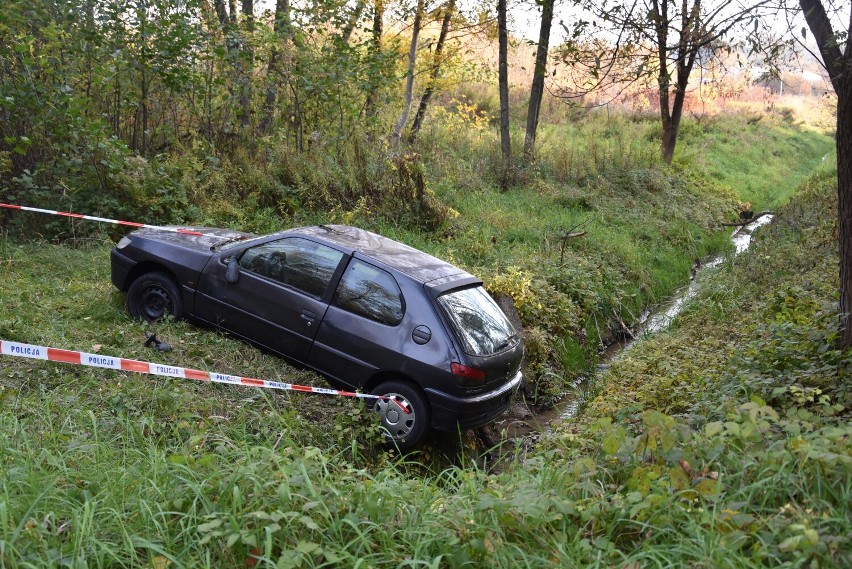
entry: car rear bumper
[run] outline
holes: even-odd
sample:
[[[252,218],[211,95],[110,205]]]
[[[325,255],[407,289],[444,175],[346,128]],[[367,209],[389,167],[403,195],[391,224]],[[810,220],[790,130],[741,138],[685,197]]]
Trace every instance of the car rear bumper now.
[[[425,389],[432,406],[432,426],[438,430],[451,431],[458,429],[472,429],[486,424],[492,421],[508,409],[511,399],[517,391],[522,379],[522,374],[520,370],[510,381],[489,392],[470,397],[457,397],[432,388]]]

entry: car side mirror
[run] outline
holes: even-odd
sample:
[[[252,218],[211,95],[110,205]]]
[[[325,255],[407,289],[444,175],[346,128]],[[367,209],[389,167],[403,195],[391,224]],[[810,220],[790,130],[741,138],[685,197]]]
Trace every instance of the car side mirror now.
[[[231,284],[237,284],[239,280],[239,274],[240,274],[238,262],[236,258],[232,258],[228,263],[225,274],[225,279],[226,283]]]

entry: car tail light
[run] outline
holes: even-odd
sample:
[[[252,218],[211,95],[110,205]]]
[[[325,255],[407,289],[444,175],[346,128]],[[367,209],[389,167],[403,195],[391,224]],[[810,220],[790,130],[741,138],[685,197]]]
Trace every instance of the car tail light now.
[[[486,372],[480,369],[467,366],[455,362],[451,362],[451,370],[460,386],[471,387],[484,385],[486,380]]]

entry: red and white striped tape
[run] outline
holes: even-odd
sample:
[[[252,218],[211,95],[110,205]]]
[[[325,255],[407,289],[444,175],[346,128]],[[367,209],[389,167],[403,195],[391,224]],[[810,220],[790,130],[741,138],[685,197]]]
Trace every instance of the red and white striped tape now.
[[[79,219],[109,223],[129,226],[139,228],[149,228],[178,233],[201,236],[203,233],[182,228],[159,226],[106,218],[66,212],[62,212],[58,211],[32,207],[0,203],[0,207],[19,210],[49,214],[62,216]]]
[[[97,354],[66,350],[15,342],[0,340],[0,353],[4,355],[110,369],[169,377],[273,389],[371,399],[386,399],[382,396],[286,383],[197,370],[169,365],[139,361]],[[404,411],[408,412],[398,401],[397,403]]]

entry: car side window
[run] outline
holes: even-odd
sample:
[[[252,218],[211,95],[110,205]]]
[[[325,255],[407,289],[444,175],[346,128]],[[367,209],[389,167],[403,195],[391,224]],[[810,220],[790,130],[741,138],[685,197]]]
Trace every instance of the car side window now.
[[[318,298],[323,295],[344,253],[328,247],[302,238],[286,238],[247,249],[239,259],[239,265],[243,269],[284,284]]]
[[[396,281],[390,273],[361,261],[353,259],[349,264],[337,288],[332,304],[347,311],[384,324],[393,326],[399,324],[402,320],[405,311],[403,295]]]

